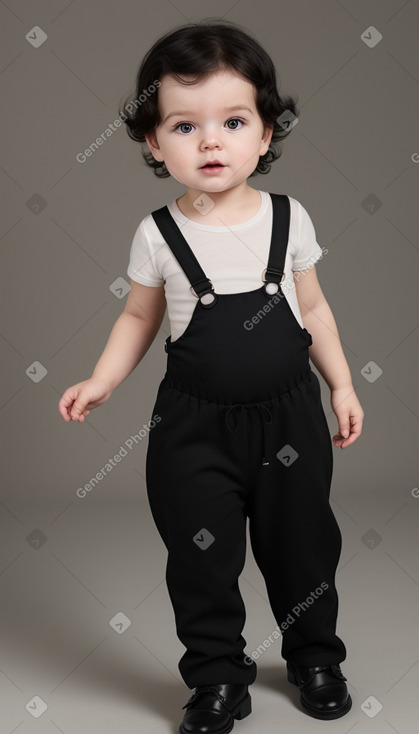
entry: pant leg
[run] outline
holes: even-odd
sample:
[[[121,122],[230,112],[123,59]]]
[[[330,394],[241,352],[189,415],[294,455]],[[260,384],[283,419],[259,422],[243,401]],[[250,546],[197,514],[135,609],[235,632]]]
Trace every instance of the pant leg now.
[[[177,636],[187,649],[177,665],[183,679],[189,688],[212,683],[253,683],[256,677],[256,663],[243,653],[246,642],[242,635],[246,613],[237,580],[244,566],[246,549],[245,491],[242,481],[243,463],[238,460],[238,447],[243,448],[239,430],[234,436],[227,431],[216,405],[167,387],[160,391],[153,412],[162,418],[150,432],[146,464],[147,492],[151,511],[158,530],[168,551],[166,581],[175,616]]]
[[[346,647],[336,633],[338,598],[335,582],[335,574],[341,550],[342,536],[329,502],[333,465],[332,445],[325,415],[322,407],[320,385],[317,377],[313,371],[309,379],[303,382],[280,399],[273,414],[273,424],[269,429],[271,465],[259,469],[249,504],[249,531],[254,557],[264,577],[271,608],[282,635],[282,657],[297,665],[309,666],[339,663],[346,658]],[[292,457],[284,464],[275,456],[285,446],[291,446],[298,455],[295,461],[289,449],[282,452]]]

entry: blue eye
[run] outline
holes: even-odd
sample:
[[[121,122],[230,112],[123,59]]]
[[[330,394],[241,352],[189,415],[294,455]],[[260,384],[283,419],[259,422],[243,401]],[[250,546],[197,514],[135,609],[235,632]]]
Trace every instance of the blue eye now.
[[[191,124],[189,123],[180,123],[176,126],[175,126],[174,130],[176,130],[182,126],[187,126],[191,127]]]
[[[179,127],[186,126],[192,127],[194,126],[190,123],[186,122],[181,122],[183,123],[178,123],[172,130],[177,131]],[[244,126],[245,122],[239,118],[228,118],[230,119],[226,122],[228,123],[233,120],[239,122]],[[234,127],[236,128],[228,128],[233,131],[240,128]]]

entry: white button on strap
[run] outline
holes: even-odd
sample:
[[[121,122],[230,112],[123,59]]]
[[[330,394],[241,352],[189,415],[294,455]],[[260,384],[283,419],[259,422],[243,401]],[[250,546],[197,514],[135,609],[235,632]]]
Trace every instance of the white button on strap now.
[[[215,296],[211,293],[207,293],[202,296],[200,300],[204,305],[208,305],[212,303],[215,299]]]
[[[273,295],[278,292],[279,288],[279,285],[276,283],[272,282],[265,284],[265,288],[266,292],[270,295]]]

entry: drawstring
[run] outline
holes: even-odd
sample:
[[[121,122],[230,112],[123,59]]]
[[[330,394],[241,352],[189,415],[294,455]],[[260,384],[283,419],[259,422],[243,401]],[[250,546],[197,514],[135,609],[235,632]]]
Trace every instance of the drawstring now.
[[[230,431],[233,432],[237,429],[238,421],[236,416],[236,422],[232,424],[230,419],[234,415],[233,411],[239,409],[241,414],[243,409],[251,408],[255,407],[259,410],[259,414],[262,420],[263,438],[263,448],[262,465],[269,465],[269,462],[266,457],[266,424],[270,424],[272,421],[272,415],[270,409],[263,403],[253,403],[251,404],[235,404],[229,407],[225,414],[225,422]]]

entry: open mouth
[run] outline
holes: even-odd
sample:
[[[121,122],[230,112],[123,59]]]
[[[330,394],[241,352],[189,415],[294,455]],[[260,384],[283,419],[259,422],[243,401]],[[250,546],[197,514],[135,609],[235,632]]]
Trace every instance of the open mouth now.
[[[211,164],[206,164],[199,169],[206,172],[214,171],[212,172],[214,172],[222,170],[225,166],[222,164],[215,163]]]

